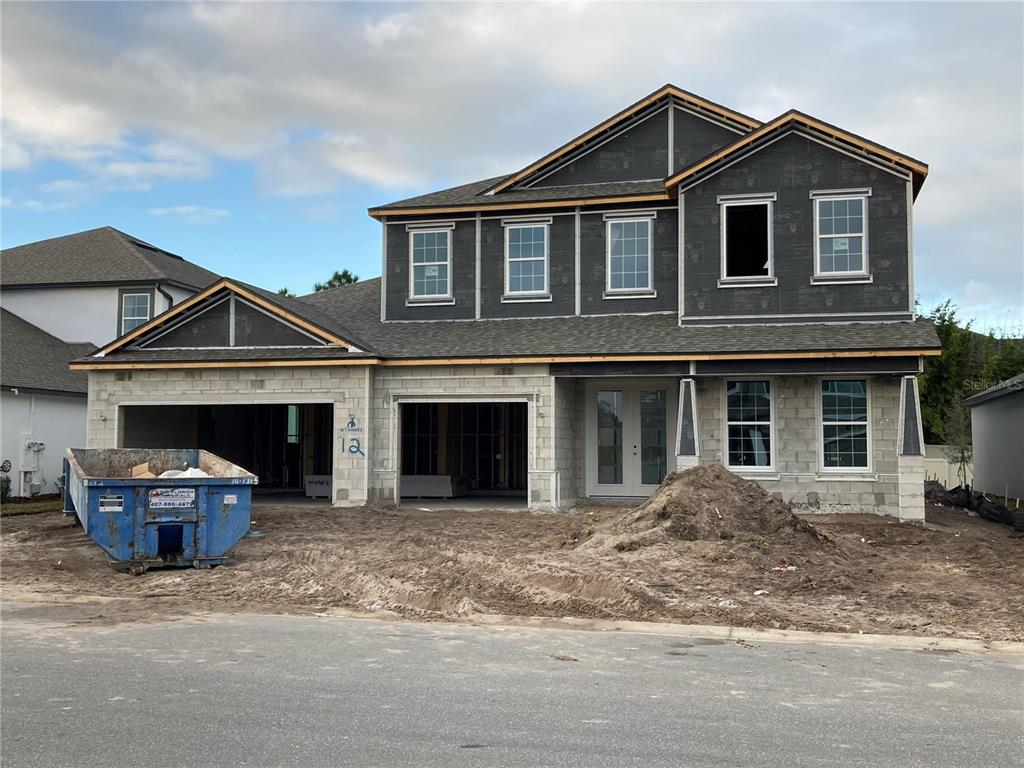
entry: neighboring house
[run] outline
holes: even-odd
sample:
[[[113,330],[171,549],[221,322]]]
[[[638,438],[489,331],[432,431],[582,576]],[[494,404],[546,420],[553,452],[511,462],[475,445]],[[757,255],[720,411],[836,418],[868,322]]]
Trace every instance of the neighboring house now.
[[[0,305],[4,309],[0,337],[3,354],[2,452],[0,462],[11,462],[12,493],[24,495],[55,491],[65,448],[85,445],[86,376],[66,370],[69,361],[134,329],[217,280],[218,276],[173,254],[110,227],[105,227],[6,249],[0,252]]]
[[[69,370],[68,362],[95,350],[92,344],[68,344],[4,309],[0,309],[0,407],[2,411],[1,460],[11,464],[4,472],[11,478],[11,495],[25,496],[58,491],[65,447],[84,446],[86,437],[86,402],[88,382],[85,373]]]
[[[5,308],[63,340],[101,345],[135,328],[217,280],[218,275],[110,226],[6,249],[0,252],[0,302]]]
[[[964,405],[970,408],[972,433],[974,489],[997,497],[1024,498],[1024,373],[1009,379],[964,400]]]
[[[915,520],[923,517],[923,451],[916,380],[924,356],[940,354],[933,324],[914,315],[912,205],[929,169],[922,162],[793,110],[764,123],[668,85],[519,171],[371,209],[382,225],[382,277],[292,300],[226,279],[74,365],[90,375],[89,444],[95,447],[201,445],[257,471],[263,488],[298,489],[311,476],[328,485],[334,504],[355,504],[413,496],[518,497],[533,508],[566,508],[581,498],[630,498],[648,495],[673,469],[719,462],[786,498],[827,510],[868,510]]]

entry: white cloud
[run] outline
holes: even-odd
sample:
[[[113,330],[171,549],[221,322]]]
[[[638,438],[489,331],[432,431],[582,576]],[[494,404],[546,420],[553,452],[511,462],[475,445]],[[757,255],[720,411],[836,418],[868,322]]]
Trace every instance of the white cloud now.
[[[155,216],[167,216],[179,218],[186,224],[210,224],[227,218],[231,215],[229,210],[218,208],[213,208],[195,205],[182,205],[173,207],[151,208],[146,212]]]
[[[1022,5],[951,3],[887,4],[846,2],[807,4],[613,3],[433,4],[219,3],[205,4],[10,4],[3,9],[4,161],[9,170],[50,158],[69,164],[98,189],[148,188],[164,181],[205,178],[219,161],[251,163],[258,192],[276,195],[319,195],[353,183],[380,189],[374,202],[515,170],[668,81],[765,120],[793,106],[930,163],[931,173],[916,207],[918,286],[923,294],[958,292],[965,263],[990,285],[996,304],[1020,305],[1024,147]]]

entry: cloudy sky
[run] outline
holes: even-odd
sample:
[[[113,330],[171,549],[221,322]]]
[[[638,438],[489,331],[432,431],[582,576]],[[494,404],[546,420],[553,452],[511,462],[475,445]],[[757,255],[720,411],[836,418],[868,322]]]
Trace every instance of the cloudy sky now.
[[[3,247],[109,224],[192,259],[217,272],[302,292],[337,268],[347,267],[365,278],[379,274],[379,225],[366,216],[366,207],[442,187],[515,170],[668,81],[766,121],[792,106],[928,162],[932,169],[915,209],[916,284],[925,308],[949,296],[984,327],[1024,329],[1024,103],[1024,5],[1017,3],[590,4],[346,4],[4,3],[2,11],[2,241]]]

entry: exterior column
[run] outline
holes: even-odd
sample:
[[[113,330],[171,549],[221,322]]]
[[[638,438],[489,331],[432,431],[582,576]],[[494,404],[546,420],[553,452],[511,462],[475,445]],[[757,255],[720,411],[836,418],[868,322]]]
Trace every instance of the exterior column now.
[[[898,516],[900,520],[925,521],[924,483],[925,479],[924,460],[924,443],[917,380],[916,376],[906,376],[901,379],[898,449]]]
[[[678,420],[675,447],[676,460],[675,465],[677,471],[695,467],[699,464],[699,439],[694,380],[689,378],[680,379],[680,384],[678,404]]]

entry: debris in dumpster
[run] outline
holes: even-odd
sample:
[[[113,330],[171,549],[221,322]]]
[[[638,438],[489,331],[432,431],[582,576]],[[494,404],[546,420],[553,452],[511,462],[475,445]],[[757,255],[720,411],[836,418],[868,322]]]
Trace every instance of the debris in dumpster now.
[[[185,470],[168,470],[158,475],[162,479],[176,479],[199,478],[207,478],[212,476],[201,469],[187,466]]]
[[[145,461],[132,467],[131,472],[131,476],[132,478],[144,476],[149,477],[154,477],[150,470],[149,462]]]

